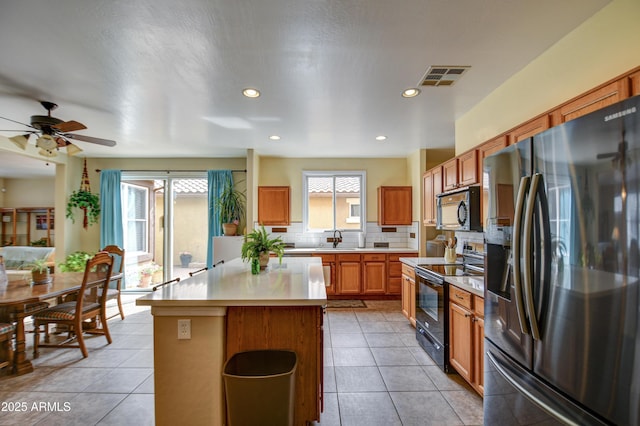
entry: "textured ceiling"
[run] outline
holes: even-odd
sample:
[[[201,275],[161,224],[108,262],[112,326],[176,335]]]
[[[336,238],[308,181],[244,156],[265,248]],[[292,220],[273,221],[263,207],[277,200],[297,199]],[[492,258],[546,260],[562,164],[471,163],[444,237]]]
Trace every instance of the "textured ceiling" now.
[[[399,1],[377,0],[236,0],[148,0],[122,1],[72,0],[22,0],[1,3],[0,12],[0,116],[27,123],[31,115],[46,113],[36,100],[49,100],[59,104],[54,117],[82,122],[89,128],[78,133],[118,141],[115,149],[77,141],[87,157],[211,157],[244,156],[250,147],[262,155],[297,157],[401,157],[421,148],[454,147],[454,121],[520,69],[605,5],[608,0],[407,0]],[[471,67],[454,86],[424,88],[422,95],[408,100],[400,96],[403,89],[417,85],[430,65],[467,65]],[[257,87],[263,94],[255,100],[240,95],[244,87]],[[17,125],[1,120],[0,129],[22,129]],[[269,135],[281,135],[281,141],[269,141]],[[375,141],[376,135],[387,135],[387,141]],[[16,133],[0,132],[7,137]]]

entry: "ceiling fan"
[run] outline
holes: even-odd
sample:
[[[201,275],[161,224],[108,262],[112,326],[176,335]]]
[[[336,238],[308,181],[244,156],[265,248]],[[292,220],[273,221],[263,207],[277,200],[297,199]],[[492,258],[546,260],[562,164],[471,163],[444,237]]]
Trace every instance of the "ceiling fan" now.
[[[116,145],[116,141],[77,134],[69,133],[74,131],[86,129],[86,126],[74,120],[64,121],[55,117],[51,116],[51,111],[57,108],[57,104],[46,101],[40,101],[40,103],[47,111],[48,115],[33,115],[30,120],[30,124],[23,123],[4,117],[0,117],[5,120],[25,126],[35,130],[27,130],[25,134],[9,137],[10,140],[23,150],[25,150],[31,135],[37,135],[36,143],[36,147],[40,148],[39,153],[46,157],[53,157],[57,155],[57,151],[61,148],[67,148],[67,155],[75,155],[82,151],[82,150],[70,141],[75,140],[97,144],[112,147]],[[24,130],[0,130],[1,131],[18,131],[22,132]]]

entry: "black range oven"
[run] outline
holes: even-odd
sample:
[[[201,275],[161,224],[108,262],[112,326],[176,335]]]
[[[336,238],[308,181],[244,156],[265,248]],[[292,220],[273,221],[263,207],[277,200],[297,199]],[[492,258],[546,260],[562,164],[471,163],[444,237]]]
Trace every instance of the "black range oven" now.
[[[416,279],[416,337],[420,345],[443,371],[448,373],[453,371],[449,364],[449,344],[448,340],[449,330],[449,292],[448,285],[445,281],[445,276],[458,276],[483,275],[483,265],[457,264],[420,264],[415,267]]]

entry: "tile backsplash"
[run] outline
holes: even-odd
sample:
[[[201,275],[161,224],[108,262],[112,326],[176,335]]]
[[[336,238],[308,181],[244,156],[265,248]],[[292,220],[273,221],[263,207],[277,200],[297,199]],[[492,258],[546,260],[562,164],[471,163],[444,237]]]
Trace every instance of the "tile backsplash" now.
[[[396,232],[383,232],[381,227],[375,222],[367,222],[365,234],[366,238],[365,248],[373,248],[375,243],[379,243],[383,242],[388,243],[390,248],[407,248],[417,250],[419,245],[418,236],[419,223],[417,221],[408,226],[393,226]],[[296,248],[319,247],[327,247],[333,243],[327,242],[327,238],[333,238],[334,231],[328,231],[315,233],[305,232],[303,230],[301,222],[295,222],[288,226],[266,227],[267,231],[276,235],[280,236],[283,241],[288,244],[294,244]],[[354,231],[342,230],[342,243],[339,245],[346,248],[358,247],[358,232]],[[277,231],[285,228],[287,232],[273,232],[274,227]],[[259,227],[256,222],[253,227]],[[386,226],[383,228],[390,228]]]

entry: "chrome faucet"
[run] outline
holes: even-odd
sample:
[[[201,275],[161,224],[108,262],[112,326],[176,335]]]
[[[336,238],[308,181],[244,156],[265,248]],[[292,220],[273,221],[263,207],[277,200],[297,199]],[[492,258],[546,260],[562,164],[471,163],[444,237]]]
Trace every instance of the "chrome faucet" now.
[[[342,241],[342,234],[340,230],[336,229],[335,228],[333,235],[333,248],[337,248],[338,244]],[[338,237],[336,237],[336,232],[338,235]]]

